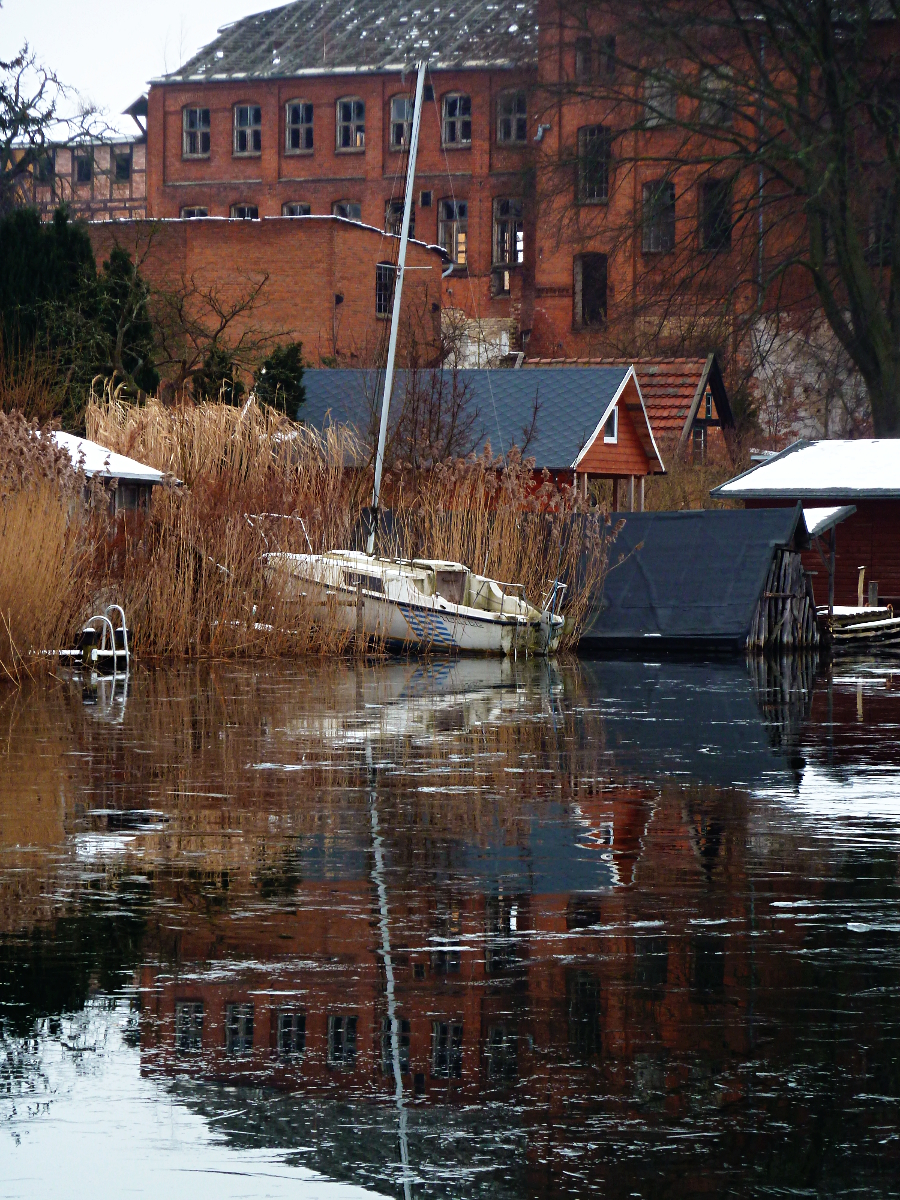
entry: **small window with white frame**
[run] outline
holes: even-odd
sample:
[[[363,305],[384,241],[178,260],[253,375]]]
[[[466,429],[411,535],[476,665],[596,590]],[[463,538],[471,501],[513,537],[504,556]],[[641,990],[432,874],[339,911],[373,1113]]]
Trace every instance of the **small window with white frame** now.
[[[291,217],[309,216],[311,213],[311,207],[309,203],[295,202],[287,202],[282,204],[282,216]]]
[[[182,109],[182,121],[183,133],[182,158],[208,158],[210,154],[211,141],[210,128],[210,112],[208,108],[187,106]]]
[[[291,100],[286,105],[286,122],[285,153],[290,154],[312,153],[314,147],[314,115],[312,103],[304,100]]]
[[[182,219],[194,219],[208,217],[209,213],[208,208],[201,206],[190,206],[186,207],[182,207],[180,211],[180,215]]]
[[[413,104],[409,97],[402,95],[391,97],[390,106],[390,147],[394,150],[399,150],[407,148],[410,142],[413,113]]]
[[[365,103],[360,97],[346,97],[338,100],[336,107],[336,150],[345,152],[362,151],[365,147]]]
[[[261,154],[261,106],[249,104],[239,104],[234,106],[233,115],[233,156],[255,156]]]
[[[442,106],[442,144],[446,147],[454,147],[471,146],[472,138],[472,111],[471,98],[468,94],[452,93],[443,97]]]
[[[497,134],[497,142],[507,145],[521,145],[526,143],[528,138],[527,96],[524,90],[503,92],[498,99]]]
[[[617,443],[618,437],[618,408],[616,405],[608,415],[604,425],[604,443],[611,444]]]

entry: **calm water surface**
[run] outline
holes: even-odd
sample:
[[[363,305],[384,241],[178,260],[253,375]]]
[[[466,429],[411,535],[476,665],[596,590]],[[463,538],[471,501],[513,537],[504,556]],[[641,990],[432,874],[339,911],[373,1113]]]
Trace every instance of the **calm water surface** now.
[[[222,665],[137,672],[124,692],[61,681],[0,699],[0,1195],[12,1197],[404,1197],[859,1196],[900,1195],[900,667],[876,663],[758,672],[736,665],[463,662],[369,666]]]

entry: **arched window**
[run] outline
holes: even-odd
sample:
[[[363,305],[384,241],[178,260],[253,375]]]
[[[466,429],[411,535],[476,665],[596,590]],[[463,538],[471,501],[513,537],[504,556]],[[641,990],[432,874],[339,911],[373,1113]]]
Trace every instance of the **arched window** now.
[[[336,107],[336,150],[341,151],[356,151],[363,150],[365,146],[365,105],[363,100],[357,96],[338,99]]]
[[[233,114],[233,152],[235,156],[254,156],[261,153],[261,107],[253,104],[240,104],[234,106]]]
[[[470,146],[472,141],[471,100],[470,95],[453,93],[444,96],[442,103],[442,142],[444,146]]]
[[[257,220],[259,216],[258,211],[258,206],[253,204],[239,203],[231,206],[230,211],[231,218]]]
[[[282,215],[287,217],[308,216],[311,212],[311,207],[308,203],[298,202],[286,202],[282,204]]]
[[[313,104],[303,100],[293,100],[286,103],[285,146],[285,153],[307,153],[312,151],[314,147],[313,126]]]
[[[187,106],[182,109],[182,123],[183,133],[182,154],[184,158],[207,158],[210,154],[210,110],[206,108]]]

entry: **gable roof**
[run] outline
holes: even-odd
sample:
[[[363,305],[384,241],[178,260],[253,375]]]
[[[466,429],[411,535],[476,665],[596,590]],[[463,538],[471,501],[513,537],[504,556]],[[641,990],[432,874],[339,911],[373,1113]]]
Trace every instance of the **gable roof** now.
[[[900,439],[861,439],[849,440],[796,441],[788,448],[713,490],[711,496],[730,499],[822,499],[848,501],[865,498],[900,499]]]
[[[725,428],[734,428],[734,419],[716,354],[712,353],[705,358],[646,358],[627,360],[634,365],[652,429],[658,440],[686,442],[707,386],[711,387],[719,420]],[[534,359],[522,365],[529,368],[544,366],[577,367],[608,365],[617,365],[625,360],[590,358],[551,359]]]
[[[600,600],[581,640],[585,646],[620,648],[704,647],[742,651],[776,549],[809,544],[800,504],[792,508],[737,510],[699,510],[611,514],[612,528],[622,523],[611,545],[608,571]]]
[[[87,478],[97,477],[122,481],[155,484],[162,483],[165,477],[163,472],[131,458],[112,451],[96,442],[60,431],[51,434],[57,445],[67,450],[75,468],[82,467]]]
[[[264,79],[309,75],[399,71],[426,57],[432,70],[454,68],[536,66],[538,34],[536,0],[463,0],[436,8],[404,0],[297,0],[293,3],[253,14],[221,28],[216,38],[175,71],[153,81],[160,83]]]
[[[573,469],[586,446],[597,433],[634,374],[630,366],[591,368],[578,372],[550,369],[538,371],[470,369],[457,371],[459,386],[467,389],[466,403],[477,416],[472,433],[472,448],[480,452],[489,442],[494,453],[504,455],[515,445],[535,459],[538,469],[562,470]],[[365,435],[373,426],[373,412],[380,407],[383,373],[351,369],[320,369],[304,371],[306,399],[299,412],[300,419],[319,430],[330,423],[352,425]],[[397,420],[408,383],[408,371],[397,371],[395,377],[391,419]],[[644,414],[643,435],[649,458],[662,464]],[[438,368],[434,374],[442,376],[451,387],[452,371]],[[636,404],[628,407],[637,428],[641,422]]]

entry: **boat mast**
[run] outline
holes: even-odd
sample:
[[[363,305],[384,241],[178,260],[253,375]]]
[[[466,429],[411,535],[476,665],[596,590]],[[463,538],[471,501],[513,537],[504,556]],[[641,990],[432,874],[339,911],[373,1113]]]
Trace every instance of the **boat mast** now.
[[[379,436],[375,464],[375,470],[367,548],[367,555],[373,555],[379,518],[379,503],[390,402],[391,398],[405,264],[412,207],[416,162],[427,61],[423,60],[417,64],[417,77],[414,112],[412,121],[402,227],[395,282],[388,354],[385,375]]]

